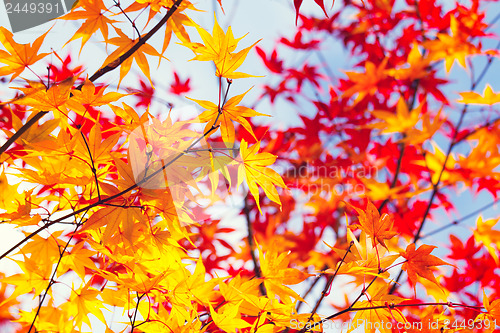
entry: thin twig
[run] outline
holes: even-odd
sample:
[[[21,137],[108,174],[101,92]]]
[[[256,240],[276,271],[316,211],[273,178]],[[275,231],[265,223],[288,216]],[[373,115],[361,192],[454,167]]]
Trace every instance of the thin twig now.
[[[350,252],[353,245],[354,245],[354,241],[351,241],[348,248],[346,252],[342,258],[335,271],[334,274],[329,277],[324,289],[323,290],[320,297],[316,303],[307,322],[308,323],[313,320],[313,318],[317,311],[324,298],[325,298],[328,292],[328,291],[332,284],[334,279],[343,263],[344,263],[345,259]],[[303,329],[301,332],[305,331]]]
[[[90,159],[91,163],[91,167],[92,173],[93,173],[97,188],[98,198],[99,202],[101,200],[100,189],[97,174],[97,170],[96,170],[91,151],[84,134],[82,133],[84,132],[80,132],[86,147],[89,154]]]
[[[479,213],[485,209],[489,208],[498,203],[498,200],[495,200],[491,202],[468,214],[464,216],[459,219],[455,220],[448,224],[434,230],[428,233],[421,236],[420,239],[426,238],[442,231],[450,227],[457,225],[466,220],[477,215]]]
[[[250,210],[248,204],[248,193],[244,200],[244,208],[243,208],[247,224],[247,239],[249,247],[249,251],[253,262],[254,268],[254,273],[257,278],[262,278],[262,276],[259,262],[255,254],[255,247],[253,231],[250,215]],[[267,294],[263,281],[259,285],[260,292],[264,296],[268,295]]]
[[[46,288],[44,293],[42,297],[40,294],[41,299],[40,299],[38,307],[32,322],[28,331],[28,333],[31,333],[32,328],[34,328],[35,322],[39,314],[44,301],[52,285],[55,284],[55,277],[60,264],[66,250],[73,238],[77,229],[82,225],[83,217],[82,217],[75,227],[75,231],[72,234],[69,239],[66,243],[63,249],[60,253],[59,258],[48,284],[47,288]],[[35,331],[36,333],[36,329],[35,327]]]

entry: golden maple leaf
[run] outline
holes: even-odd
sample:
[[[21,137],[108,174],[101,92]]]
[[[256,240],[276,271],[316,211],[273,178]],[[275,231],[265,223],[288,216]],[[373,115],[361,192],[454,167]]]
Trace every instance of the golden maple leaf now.
[[[260,40],[256,42],[249,47],[243,49],[235,53],[238,42],[245,36],[235,39],[230,26],[225,34],[215,18],[212,36],[200,26],[196,27],[204,44],[185,41],[181,44],[191,49],[197,55],[191,60],[208,61],[213,61],[216,67],[216,76],[231,79],[243,78],[248,77],[253,77],[253,75],[234,71],[240,67],[251,48],[257,44]]]
[[[275,186],[278,186],[285,189],[288,189],[280,175],[273,169],[266,167],[274,163],[277,157],[275,155],[268,153],[258,153],[260,147],[260,143],[256,143],[252,147],[248,147],[248,143],[244,140],[242,140],[240,148],[241,156],[237,160],[240,164],[238,168],[238,187],[242,182],[245,179],[251,193],[254,197],[260,212],[262,213],[259,203],[259,191],[257,185],[260,185],[269,199],[281,206],[281,202]]]
[[[493,91],[492,87],[488,84],[486,84],[485,88],[482,95],[472,91],[468,92],[460,92],[462,99],[456,101],[459,103],[470,104],[481,104],[492,105],[500,102],[500,92],[497,93]]]
[[[207,123],[204,131],[206,134],[210,127],[220,125],[222,139],[228,143],[234,143],[235,137],[235,129],[233,123],[234,120],[240,124],[257,140],[250,124],[245,118],[257,116],[269,116],[244,106],[238,105],[241,101],[248,91],[240,95],[234,96],[227,101],[222,108],[220,116],[219,115],[219,109],[217,105],[209,101],[197,100],[189,98],[188,99],[193,100],[206,110],[198,116],[200,122]],[[217,118],[217,123],[214,122]]]

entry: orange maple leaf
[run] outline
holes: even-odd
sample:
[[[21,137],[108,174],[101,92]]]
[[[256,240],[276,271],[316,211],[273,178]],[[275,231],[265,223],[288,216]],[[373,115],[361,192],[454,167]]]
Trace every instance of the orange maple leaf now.
[[[392,229],[394,222],[392,216],[384,213],[381,217],[377,208],[369,201],[367,202],[366,212],[347,203],[347,205],[353,208],[358,212],[359,224],[348,226],[351,228],[357,228],[365,231],[367,235],[371,238],[373,248],[376,245],[375,240],[377,240],[383,247],[387,249],[384,240],[388,240],[395,236],[398,233]]]
[[[344,72],[354,84],[351,88],[347,89],[342,96],[347,98],[352,96],[357,93],[357,96],[352,104],[355,105],[368,95],[373,95],[379,90],[378,83],[387,77],[386,70],[385,68],[388,62],[388,58],[385,58],[379,65],[377,68],[373,62],[367,61],[365,65],[365,73],[351,72]]]
[[[247,120],[246,117],[263,116],[268,116],[247,107],[238,105],[248,91],[242,94],[232,97],[226,102],[222,108],[220,116],[219,115],[219,109],[217,105],[211,102],[187,98],[196,102],[206,110],[199,117],[200,122],[207,123],[204,131],[205,133],[209,130],[211,126],[215,126],[220,125],[223,142],[234,143],[235,139],[235,129],[233,123],[235,121],[242,125],[245,129],[248,132],[256,139],[255,135],[250,124]],[[217,119],[217,123],[213,122]]]
[[[77,5],[84,10],[72,11],[61,17],[58,19],[67,20],[72,20],[85,19],[76,32],[66,44],[77,39],[82,38],[80,52],[84,46],[93,34],[100,30],[105,40],[108,40],[108,25],[111,25],[114,29],[113,23],[119,22],[108,18],[104,15],[108,10],[101,0],[80,0]]]
[[[437,246],[423,245],[415,250],[415,244],[413,243],[407,246],[406,251],[401,251],[401,256],[408,260],[402,265],[402,269],[406,271],[411,285],[415,287],[417,280],[417,275],[434,283],[439,286],[439,284],[433,274],[433,270],[435,270],[435,266],[446,265],[450,265],[437,257],[430,254]]]
[[[7,65],[0,68],[0,76],[12,74],[11,81],[22,73],[25,68],[35,63],[50,53],[45,53],[37,54],[48,31],[35,40],[32,45],[28,44],[17,44],[13,39],[13,34],[5,28],[0,26],[0,43],[4,46],[7,51],[0,50],[0,63]]]

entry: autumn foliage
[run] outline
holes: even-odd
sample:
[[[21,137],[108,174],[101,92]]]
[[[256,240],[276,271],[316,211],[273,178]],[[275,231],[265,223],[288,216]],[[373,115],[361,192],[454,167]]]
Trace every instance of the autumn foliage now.
[[[494,74],[498,69],[498,33],[495,1],[479,0],[457,3],[422,0],[338,0],[334,7],[322,0],[288,0],[295,29],[268,50],[247,36],[236,36],[220,22],[231,15],[222,0],[212,27],[195,22],[196,2],[185,0],[140,0],[124,5],[118,1],[82,0],[53,24],[75,23],[66,44],[81,52],[99,42],[106,54],[98,70],[90,72],[83,57],[60,50],[44,51],[50,31],[23,45],[5,28],[0,26],[0,81],[13,91],[0,95],[0,119],[3,135],[0,139],[0,223],[24,236],[3,246],[0,277],[0,332],[318,332],[363,330],[367,332],[492,332],[500,323],[500,232],[497,217],[485,218],[486,211],[495,205],[500,188],[499,115],[500,91]],[[189,76],[174,70],[168,91],[157,90],[150,71],[163,67],[175,42],[193,53],[192,59],[212,69],[218,93],[208,100],[199,97]],[[173,95],[197,107],[197,115],[185,120],[169,100]],[[275,126],[271,113],[296,117],[300,125]],[[241,69],[250,54],[257,56],[263,68],[255,72]],[[340,44],[345,59],[334,62],[330,47],[333,42]],[[237,217],[220,215],[237,200]],[[303,13],[305,2],[320,10],[318,16]],[[257,85],[262,94],[256,101],[249,97],[249,88]],[[107,82],[107,72],[119,72],[118,82]],[[163,104],[160,111],[151,106],[156,100]],[[467,204],[479,195],[481,204]],[[289,54],[298,55],[301,61],[293,61]]]

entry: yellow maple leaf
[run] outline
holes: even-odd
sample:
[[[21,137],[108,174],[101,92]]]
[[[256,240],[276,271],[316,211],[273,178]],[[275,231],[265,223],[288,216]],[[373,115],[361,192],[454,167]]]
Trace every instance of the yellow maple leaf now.
[[[74,319],[76,326],[81,327],[82,322],[85,322],[91,328],[91,323],[88,314],[92,314],[102,322],[106,322],[101,309],[104,308],[103,302],[98,299],[101,291],[90,287],[90,280],[85,286],[78,290],[73,290],[69,302],[65,303],[68,312]]]
[[[184,41],[182,44],[192,50],[197,55],[191,60],[208,61],[214,61],[216,68],[216,76],[231,79],[243,78],[248,77],[253,77],[253,75],[234,71],[240,67],[251,48],[257,44],[260,40],[256,42],[249,47],[243,49],[235,53],[238,42],[245,36],[235,39],[230,26],[225,34],[219,25],[215,16],[215,20],[212,36],[200,26],[196,26],[198,32],[204,44]]]
[[[497,93],[493,91],[492,87],[488,84],[486,84],[485,88],[482,95],[472,91],[468,92],[460,92],[462,99],[456,101],[459,103],[470,104],[481,104],[492,105],[500,102],[500,92]]]
[[[257,116],[269,116],[244,106],[238,105],[249,90],[244,93],[236,96],[234,96],[227,101],[222,108],[220,116],[219,115],[219,109],[217,105],[209,101],[197,100],[189,98],[188,99],[193,100],[206,110],[198,116],[200,122],[207,123],[204,132],[206,133],[211,127],[220,125],[222,138],[226,143],[234,143],[235,137],[235,131],[233,121],[235,121],[242,125],[245,129],[247,131],[257,140],[250,124],[245,118]],[[217,118],[217,123],[214,122]]]
[[[10,101],[15,104],[29,106],[38,111],[60,111],[54,114],[56,117],[60,117],[62,113],[66,117],[68,116],[68,112],[66,108],[66,104],[70,96],[71,89],[76,78],[75,76],[58,84],[54,85],[48,89],[43,84],[38,82],[28,81],[29,87],[23,88],[17,88],[22,91],[25,95]]]
[[[424,47],[430,51],[429,58],[434,61],[444,59],[445,63],[446,72],[449,73],[456,59],[462,67],[466,69],[466,63],[465,59],[469,56],[481,53],[481,50],[466,40],[470,37],[465,33],[459,30],[459,26],[457,20],[454,16],[450,16],[450,25],[451,35],[444,33],[437,33],[437,39],[428,41],[424,43]]]
[[[481,313],[477,316],[475,321],[483,325],[487,332],[491,332],[495,329],[495,325],[500,319],[500,299],[497,299],[490,303],[490,301],[483,289],[483,305],[487,312],[485,313]],[[493,324],[488,327],[484,326],[487,322]]]
[[[122,80],[129,72],[134,59],[141,70],[153,86],[150,75],[149,64],[145,54],[160,57],[164,57],[159,53],[149,44],[145,43],[120,65],[120,78],[118,83],[118,87]],[[134,45],[138,43],[140,39],[131,39],[119,29],[116,29],[116,33],[120,36],[105,40],[108,43],[119,47],[105,59],[104,65],[114,65],[110,62],[115,61],[124,53],[131,49]]]
[[[8,52],[0,50],[0,62],[6,65],[0,68],[0,76],[12,74],[11,81],[22,73],[25,68],[35,63],[50,53],[45,53],[37,54],[48,31],[35,40],[32,45],[28,44],[18,44],[13,39],[13,34],[5,28],[0,26],[0,41]]]
[[[352,322],[352,324],[347,332],[350,332],[362,325],[365,332],[372,333],[378,331],[382,333],[388,333],[393,331],[391,327],[388,323],[391,323],[393,320],[402,323],[406,322],[406,319],[402,313],[396,308],[389,308],[389,304],[398,304],[405,300],[404,298],[388,294],[387,285],[385,285],[373,292],[373,296],[369,297],[367,301],[359,302],[354,309],[359,308],[377,307],[386,306],[386,308],[369,309],[357,310]]]
[[[289,268],[290,257],[288,257],[288,253],[283,253],[279,254],[273,250],[269,250],[264,254],[260,246],[257,246],[259,251],[259,260],[261,264],[261,269],[265,287],[267,291],[269,298],[274,299],[276,295],[285,303],[291,303],[290,297],[303,301],[303,299],[294,291],[285,285],[292,285],[297,284],[308,278],[312,274],[305,273],[297,269]]]
[[[408,80],[412,81],[423,78],[428,75],[429,70],[428,69],[431,60],[424,56],[420,51],[417,43],[414,43],[410,52],[407,58],[407,63],[402,66],[392,69],[387,70],[387,74],[394,77],[397,80]]]
[[[80,52],[91,36],[99,30],[106,41],[108,38],[108,25],[111,25],[114,29],[113,23],[117,23],[119,21],[112,20],[104,15],[108,10],[102,0],[78,0],[78,6],[83,10],[73,10],[65,15],[60,17],[59,19],[66,20],[74,20],[85,19],[85,21],[81,24],[76,32],[66,44],[77,39],[82,38]]]
[[[366,275],[377,276],[384,278],[387,278],[391,275],[387,272],[379,273],[379,268],[384,269],[390,266],[400,256],[396,255],[386,255],[387,250],[379,245],[373,246],[373,242],[363,231],[359,237],[359,241],[349,228],[347,230],[347,240],[354,243],[349,253],[346,254],[346,250],[342,250],[326,244],[341,257],[345,257],[344,262],[338,262],[336,270],[332,268],[324,271],[325,273],[330,274],[345,275],[351,275],[365,279]]]
[[[260,146],[260,142],[255,144],[251,147],[248,147],[248,143],[244,140],[242,140],[240,148],[241,155],[236,161],[240,163],[238,169],[238,187],[242,182],[245,179],[251,193],[254,197],[260,212],[262,213],[259,203],[259,192],[257,184],[262,188],[269,199],[281,206],[281,202],[275,186],[278,186],[285,189],[288,189],[284,183],[282,177],[273,169],[266,167],[274,163],[277,157],[274,155],[266,152],[262,153],[258,153]]]
[[[244,328],[251,327],[249,323],[239,318],[239,313],[238,309],[241,302],[235,305],[229,304],[222,307],[222,309],[217,312],[214,310],[211,304],[209,304],[211,316],[214,322],[219,328],[225,332],[230,333],[234,333],[238,329],[240,330]]]
[[[446,156],[442,150],[436,144],[432,142],[432,145],[434,149],[434,153],[427,151],[425,155],[425,161],[418,161],[414,163],[418,165],[427,167],[431,173],[431,179],[433,184],[436,184],[441,172]],[[445,169],[442,174],[440,180],[441,183],[451,183],[464,179],[459,173],[453,171],[457,163],[457,159],[451,153],[446,162]]]

